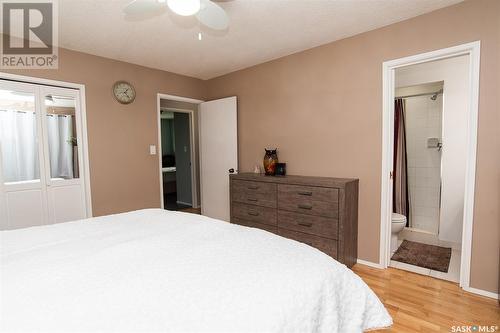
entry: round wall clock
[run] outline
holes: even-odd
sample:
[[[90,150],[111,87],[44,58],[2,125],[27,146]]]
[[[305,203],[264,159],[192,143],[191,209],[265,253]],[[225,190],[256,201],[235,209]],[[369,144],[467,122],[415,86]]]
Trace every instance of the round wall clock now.
[[[125,104],[129,104],[133,102],[136,96],[136,93],[134,87],[129,83],[125,81],[117,81],[113,86],[113,94],[116,100],[120,103]]]

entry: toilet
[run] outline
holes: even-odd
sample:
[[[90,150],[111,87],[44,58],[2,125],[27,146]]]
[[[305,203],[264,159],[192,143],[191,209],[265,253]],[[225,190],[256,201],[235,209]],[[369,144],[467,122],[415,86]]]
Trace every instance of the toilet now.
[[[404,228],[406,224],[407,220],[406,216],[396,213],[392,213],[391,228],[391,253],[393,253],[397,250],[398,246],[398,235]]]

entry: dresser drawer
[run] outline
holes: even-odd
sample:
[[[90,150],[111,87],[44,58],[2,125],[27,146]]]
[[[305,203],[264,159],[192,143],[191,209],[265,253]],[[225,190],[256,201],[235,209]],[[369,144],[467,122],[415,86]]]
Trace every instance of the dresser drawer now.
[[[289,200],[299,202],[305,199],[310,200],[325,202],[338,203],[338,189],[334,188],[317,187],[311,186],[292,185],[288,185],[280,184],[278,186],[279,198],[285,200]]]
[[[338,219],[334,218],[329,218],[298,213],[279,210],[278,213],[278,226],[281,228],[324,237],[332,239],[338,239]]]
[[[284,229],[280,227],[278,229],[278,234],[283,237],[295,240],[309,245],[316,248],[321,251],[329,255],[335,259],[337,259],[337,248],[338,244],[336,240],[329,239],[325,238],[293,231]]]
[[[293,200],[290,198],[282,197],[280,193],[278,204],[278,208],[282,210],[300,213],[310,215],[316,216],[320,216],[338,219],[338,203],[334,202],[328,202],[312,200],[304,198]]]
[[[277,225],[277,210],[273,208],[262,207],[234,202],[232,204],[232,217],[249,221],[275,226]]]
[[[277,185],[272,183],[268,183],[234,180],[231,184],[231,192],[232,200],[237,202],[244,203],[266,207],[275,208],[277,207]]]
[[[236,218],[233,218],[231,221],[232,223],[244,226],[250,227],[257,228],[271,232],[275,234],[277,234],[277,227],[260,223],[244,220]]]

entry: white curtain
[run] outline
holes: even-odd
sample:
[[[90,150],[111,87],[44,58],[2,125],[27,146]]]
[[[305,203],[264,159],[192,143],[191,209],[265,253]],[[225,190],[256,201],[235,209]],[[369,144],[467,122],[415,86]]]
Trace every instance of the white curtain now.
[[[9,110],[0,110],[0,148],[2,155],[3,182],[15,182],[39,179],[39,168],[38,151],[36,129],[36,117],[34,112],[25,112]]]
[[[4,182],[15,182],[40,179],[40,170],[38,154],[37,134],[36,117],[34,112],[25,112],[9,110],[0,110],[0,147]],[[69,115],[47,115],[47,133],[49,148],[49,152],[50,170],[51,178],[60,178],[69,179],[74,178],[73,169],[75,161],[73,159],[74,150],[73,147],[73,117]]]
[[[71,115],[47,115],[47,132],[49,148],[49,154],[51,178],[60,178],[69,179],[73,178],[73,130],[72,126],[73,120]]]

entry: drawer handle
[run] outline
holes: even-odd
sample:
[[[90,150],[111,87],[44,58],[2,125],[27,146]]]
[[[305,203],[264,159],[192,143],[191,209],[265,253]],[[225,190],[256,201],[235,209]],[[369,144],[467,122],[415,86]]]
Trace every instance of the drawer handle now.
[[[259,186],[253,185],[249,186],[248,185],[248,189],[254,190],[259,189]]]
[[[256,198],[247,198],[248,201],[256,202],[259,200]]]
[[[313,224],[310,222],[298,222],[298,225],[307,227],[311,227]]]
[[[312,196],[312,192],[310,191],[299,191],[298,193],[299,195],[308,196]]]
[[[312,205],[308,204],[300,204],[299,203],[298,208],[303,209],[310,210],[312,209]]]
[[[253,216],[257,216],[261,215],[257,212],[253,212],[252,211],[248,212],[248,215]]]

